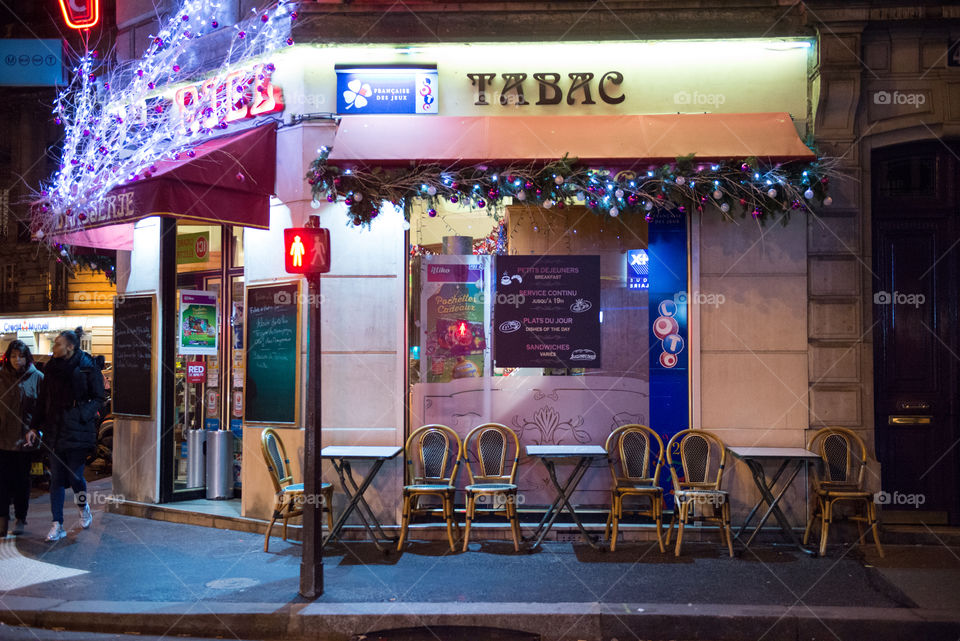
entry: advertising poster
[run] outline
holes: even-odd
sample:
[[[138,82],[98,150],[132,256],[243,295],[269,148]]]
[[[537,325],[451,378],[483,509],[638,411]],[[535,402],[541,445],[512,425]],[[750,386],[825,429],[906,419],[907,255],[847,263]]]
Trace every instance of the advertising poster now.
[[[186,355],[216,355],[218,347],[218,334],[217,315],[218,304],[216,292],[201,291],[179,290],[180,304],[180,328],[178,334],[179,353]]]
[[[337,65],[337,114],[438,114],[438,72],[436,68],[412,67],[367,67],[355,65]]]
[[[483,377],[487,344],[485,316],[485,269],[488,259],[484,256],[433,256],[423,262],[421,312],[421,361],[425,374],[423,380],[428,383],[447,382],[458,378]]]
[[[600,299],[600,256],[559,256],[496,256],[494,279],[496,290],[494,305],[494,362],[497,367],[581,368],[601,368]]]

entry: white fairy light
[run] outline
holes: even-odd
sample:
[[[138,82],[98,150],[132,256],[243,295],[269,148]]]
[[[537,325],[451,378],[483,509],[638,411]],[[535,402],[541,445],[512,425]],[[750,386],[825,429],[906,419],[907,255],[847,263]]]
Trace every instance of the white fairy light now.
[[[32,230],[36,238],[49,240],[52,232],[83,229],[87,221],[104,208],[104,197],[117,186],[153,174],[156,162],[190,156],[200,137],[226,127],[226,116],[233,105],[252,101],[265,79],[254,77],[248,93],[231,96],[217,92],[211,102],[217,102],[201,125],[186,127],[168,92],[170,87],[208,77],[222,77],[241,62],[264,57],[290,43],[291,23],[296,16],[294,3],[283,0],[270,9],[256,10],[250,17],[230,27],[235,32],[218,63],[211,67],[196,50],[204,45],[204,37],[220,27],[216,19],[224,2],[216,0],[186,0],[159,30],[141,58],[109,66],[89,51],[76,64],[71,82],[56,98],[53,110],[58,123],[64,127],[64,142],[58,171],[40,188],[32,207]]]

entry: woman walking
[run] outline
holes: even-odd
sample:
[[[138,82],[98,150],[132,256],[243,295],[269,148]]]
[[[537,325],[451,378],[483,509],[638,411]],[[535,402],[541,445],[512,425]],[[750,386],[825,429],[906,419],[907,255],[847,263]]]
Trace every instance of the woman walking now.
[[[0,362],[0,538],[6,537],[8,531],[9,505],[12,499],[14,506],[15,523],[12,529],[14,535],[22,534],[26,525],[30,488],[30,453],[22,448],[33,444],[34,436],[29,430],[43,376],[34,365],[33,358],[28,346],[20,340],[15,340],[7,348]]]
[[[93,357],[80,349],[81,327],[76,330],[61,332],[55,340],[52,351],[54,357],[46,364],[37,405],[32,424],[33,430],[42,430],[43,438],[50,455],[50,496],[53,524],[45,540],[56,541],[67,536],[63,526],[63,510],[66,485],[73,489],[75,502],[79,508],[81,528],[87,529],[92,522],[92,515],[86,501],[86,483],[84,477],[84,465],[86,456],[96,445],[96,416],[105,399],[103,380],[99,366]]]

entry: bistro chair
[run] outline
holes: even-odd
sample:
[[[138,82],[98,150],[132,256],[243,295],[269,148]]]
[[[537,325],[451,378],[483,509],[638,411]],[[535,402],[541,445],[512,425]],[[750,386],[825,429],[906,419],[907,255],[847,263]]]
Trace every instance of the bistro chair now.
[[[649,499],[649,508],[642,504],[626,512],[651,518],[655,521],[660,553],[664,552],[662,533],[663,489],[658,486],[659,475],[664,462],[664,446],[658,434],[646,425],[628,424],[615,429],[607,438],[605,448],[609,455],[609,466],[613,481],[611,509],[607,519],[605,535],[610,541],[610,550],[615,551],[620,521],[625,513],[623,502],[625,497],[637,497]]]
[[[490,502],[491,507],[481,509],[488,514],[505,516],[510,522],[514,548],[518,553],[520,534],[516,507],[518,487],[516,481],[520,447],[516,433],[507,426],[496,423],[489,423],[478,426],[469,432],[463,442],[462,455],[470,480],[466,488],[466,523],[464,532],[463,551],[467,551],[472,522],[476,515],[478,497],[481,503]],[[471,460],[476,463],[478,471],[475,475]],[[502,505],[503,511],[497,510]]]
[[[867,460],[867,451],[863,440],[851,430],[839,427],[828,427],[818,430],[812,437],[806,449],[821,455],[823,479],[815,468],[813,476],[817,503],[805,529],[803,544],[807,544],[814,521],[819,516],[821,520],[820,547],[820,557],[826,554],[829,527],[834,519],[834,505],[843,501],[865,504],[864,515],[855,515],[850,518],[856,521],[863,540],[863,522],[869,523],[877,551],[881,558],[885,556],[879,539],[876,508],[873,494],[863,488],[863,483]]]
[[[453,527],[459,528],[455,522],[454,504],[457,471],[460,457],[461,443],[458,435],[448,426],[433,424],[419,428],[409,435],[404,448],[405,482],[402,493],[403,499],[401,531],[397,550],[403,548],[411,515],[433,512],[431,507],[421,507],[420,500],[427,496],[440,497],[451,551],[455,550]]]
[[[261,436],[261,448],[275,491],[275,504],[272,517],[266,531],[263,552],[267,552],[272,528],[279,517],[283,519],[283,540],[287,540],[287,525],[290,518],[302,516],[305,499],[304,483],[294,483],[290,462],[281,439],[273,428],[265,428]],[[332,531],[333,523],[331,510],[333,495],[333,486],[329,483],[321,483],[320,491],[323,503],[322,510],[327,513],[328,528]]]
[[[726,448],[721,439],[712,433],[701,430],[688,429],[676,433],[667,444],[667,461],[673,482],[675,503],[674,514],[667,536],[667,546],[669,544],[675,522],[680,521],[674,556],[680,556],[684,529],[692,520],[717,522],[720,526],[721,540],[725,539],[731,557],[733,556],[732,537],[730,526],[730,510],[728,492],[720,490],[726,457]],[[674,461],[675,456],[679,457],[680,476]]]

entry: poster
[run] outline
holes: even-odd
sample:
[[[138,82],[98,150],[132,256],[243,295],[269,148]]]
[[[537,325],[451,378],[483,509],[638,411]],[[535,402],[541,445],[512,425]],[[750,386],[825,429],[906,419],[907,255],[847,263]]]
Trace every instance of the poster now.
[[[600,300],[600,256],[558,256],[496,256],[494,279],[496,292],[494,307],[494,361],[497,367],[584,368],[601,368]]]
[[[430,256],[422,263],[421,328],[421,365],[424,369],[422,380],[429,383],[446,382],[456,379],[484,376],[487,349],[485,277],[489,257],[483,256]]]
[[[216,292],[179,290],[180,304],[180,328],[178,334],[178,345],[180,354],[195,355],[216,355],[218,347],[218,301]],[[213,369],[211,365],[208,369],[208,374]]]

